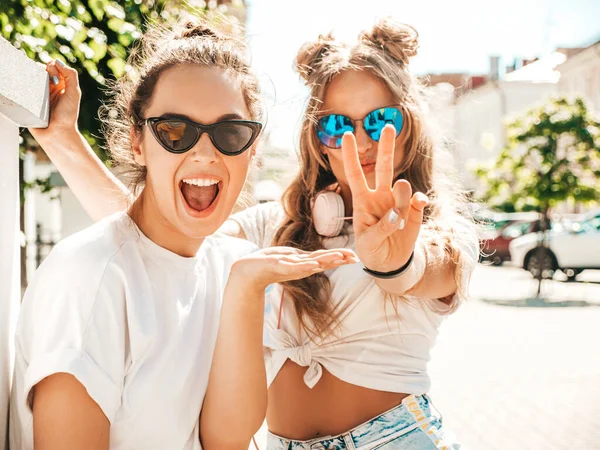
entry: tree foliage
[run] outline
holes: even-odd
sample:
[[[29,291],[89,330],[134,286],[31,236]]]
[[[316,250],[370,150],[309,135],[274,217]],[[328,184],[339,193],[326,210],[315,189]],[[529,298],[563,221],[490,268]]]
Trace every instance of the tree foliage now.
[[[541,106],[533,108],[511,122],[507,126],[507,145],[501,152],[497,160],[490,166],[480,166],[476,171],[481,186],[479,197],[492,207],[506,211],[539,211],[546,216],[549,210],[559,204],[568,200],[578,203],[588,204],[599,200],[600,184],[600,123],[593,118],[586,107],[585,102],[580,98],[571,101],[565,98],[553,98]]]

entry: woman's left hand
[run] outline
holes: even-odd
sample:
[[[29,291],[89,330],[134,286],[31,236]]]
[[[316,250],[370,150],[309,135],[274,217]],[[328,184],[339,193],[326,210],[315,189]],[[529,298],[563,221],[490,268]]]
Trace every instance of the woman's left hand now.
[[[381,272],[390,272],[398,269],[407,263],[414,249],[423,219],[423,210],[428,204],[428,199],[425,194],[418,192],[413,195],[410,183],[405,180],[399,180],[392,186],[394,174],[394,156],[396,133],[393,125],[387,125],[382,131],[378,146],[376,165],[376,189],[370,189],[365,178],[359,159],[355,137],[350,131],[344,135],[342,141],[342,154],[347,181],[352,192],[353,212],[353,224],[356,241],[356,253],[363,264],[369,269]]]

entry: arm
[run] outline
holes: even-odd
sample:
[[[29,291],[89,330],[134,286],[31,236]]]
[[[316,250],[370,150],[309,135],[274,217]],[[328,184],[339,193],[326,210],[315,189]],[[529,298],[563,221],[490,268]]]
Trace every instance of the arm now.
[[[267,385],[262,343],[264,308],[264,290],[249,286],[233,272],[225,288],[217,341],[211,369],[210,379],[201,415],[201,440],[205,450],[215,449],[224,450],[247,449],[252,437],[263,423],[267,404]]]
[[[269,284],[307,277],[314,273],[357,261],[353,253],[347,249],[323,250],[311,253],[284,247],[276,247],[260,251],[238,260],[233,266],[225,290],[217,340],[210,373],[209,382],[200,418],[200,434],[204,450],[247,450],[251,439],[264,421],[267,404],[267,385],[263,351],[264,291]]]
[[[246,234],[238,222],[234,220],[228,219],[223,224],[218,231],[219,231],[226,235],[237,238],[247,240],[247,236]]]
[[[27,361],[25,372],[17,371],[12,406],[22,419],[20,432],[29,433],[32,418],[35,449],[109,449],[109,427],[120,407],[126,359],[125,298],[122,284],[118,282],[122,272],[116,267],[107,267],[85,251],[63,247],[54,249],[29,285],[22,304],[16,336],[19,359]]]
[[[363,174],[359,159],[354,136],[348,133],[342,139],[342,153],[347,180],[352,192],[353,218],[357,254],[364,266],[376,272],[392,272],[404,266],[414,251],[413,261],[407,270],[401,275],[389,279],[375,278],[375,282],[386,292],[397,295],[408,293],[412,295],[434,299],[445,299],[455,293],[457,288],[455,277],[456,265],[443,246],[428,244],[427,248],[420,242],[419,237],[425,207],[428,203],[428,198],[420,192],[413,194],[411,185],[405,180],[398,180],[392,186],[394,170],[393,161],[395,142],[395,132],[392,126],[387,125],[383,130],[379,143],[376,166],[376,189],[370,189]]]
[[[45,378],[35,386],[33,400],[33,415],[34,445],[36,450],[76,450],[84,448],[91,450],[108,450],[110,438],[110,423],[100,407],[89,396],[85,388],[71,374],[59,373]]]
[[[86,211],[95,221],[113,213],[125,210],[131,201],[131,193],[103,164],[78,130],[77,123],[81,93],[78,82],[77,73],[74,69],[62,66],[53,61],[45,67],[51,79],[58,80],[57,85],[50,81],[50,119],[48,127],[44,129],[29,129],[32,135],[44,150],[59,171]]]
[[[43,143],[44,150],[63,177],[85,210],[93,220],[97,221],[114,213],[127,209],[132,199],[132,193],[114,176],[93,151],[83,136],[78,131],[74,130],[70,133],[61,135],[61,139]]]
[[[219,230],[228,235],[250,241],[260,248],[271,247],[274,235],[285,218],[285,214],[279,202],[268,202],[266,203],[254,205],[232,214]]]
[[[423,245],[415,245],[413,261],[407,271],[397,278],[387,279],[375,278],[375,282],[383,290],[391,294],[401,295],[407,293],[414,296],[435,299],[444,299],[453,295],[456,291],[457,287],[455,278],[456,264],[449,258],[444,250],[437,246],[430,246],[428,253]]]

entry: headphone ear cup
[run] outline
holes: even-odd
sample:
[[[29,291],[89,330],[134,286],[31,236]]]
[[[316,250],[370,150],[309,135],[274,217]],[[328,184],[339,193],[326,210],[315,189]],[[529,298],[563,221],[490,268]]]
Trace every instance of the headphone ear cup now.
[[[344,218],[345,209],[342,197],[337,193],[330,191],[325,191],[318,194],[315,198],[313,204],[313,221],[315,229],[319,235],[326,237],[334,237],[339,235],[344,225]]]

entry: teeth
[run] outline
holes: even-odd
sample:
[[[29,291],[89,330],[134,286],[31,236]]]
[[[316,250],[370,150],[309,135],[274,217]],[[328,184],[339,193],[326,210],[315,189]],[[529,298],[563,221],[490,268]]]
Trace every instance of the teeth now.
[[[192,185],[204,187],[210,186],[218,183],[219,181],[220,180],[210,179],[184,179],[183,182]]]

